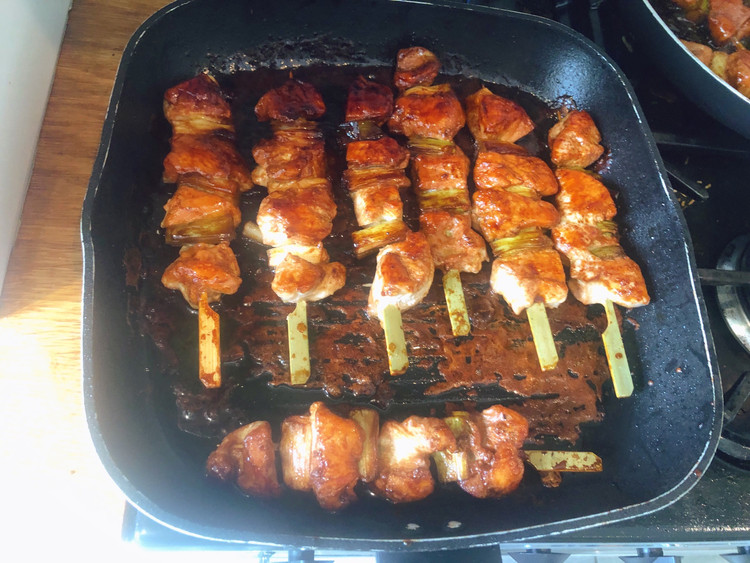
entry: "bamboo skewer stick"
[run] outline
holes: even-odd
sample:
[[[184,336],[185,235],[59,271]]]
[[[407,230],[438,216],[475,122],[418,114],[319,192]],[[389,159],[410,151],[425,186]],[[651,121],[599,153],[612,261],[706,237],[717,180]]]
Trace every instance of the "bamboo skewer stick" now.
[[[603,342],[616,397],[623,398],[631,396],[634,389],[634,385],[619,326],[613,301],[608,299],[605,303],[605,309],[608,325],[602,335]]]
[[[403,374],[406,370],[409,364],[404,332],[403,329],[401,313],[397,306],[393,305],[387,305],[383,312],[383,325],[385,334],[390,374],[394,376]]]
[[[307,313],[306,301],[299,301],[293,311],[287,317],[289,355],[290,379],[292,385],[300,385],[307,382],[311,374],[310,361]]]
[[[543,302],[537,302],[526,309],[527,316],[532,334],[540,366],[543,371],[547,371],[556,367],[559,359],[553,336],[546,311],[546,308]]]
[[[210,307],[206,292],[201,292],[198,309],[199,341],[199,377],[205,388],[217,388],[221,386],[221,361],[220,338],[220,322],[218,313]]]
[[[536,469],[541,472],[547,472],[551,471],[560,472],[601,472],[603,468],[601,458],[592,452],[574,451],[525,450],[528,462]]]
[[[453,334],[455,336],[465,336],[470,334],[471,328],[459,271],[453,269],[445,272],[443,276],[443,286]]]

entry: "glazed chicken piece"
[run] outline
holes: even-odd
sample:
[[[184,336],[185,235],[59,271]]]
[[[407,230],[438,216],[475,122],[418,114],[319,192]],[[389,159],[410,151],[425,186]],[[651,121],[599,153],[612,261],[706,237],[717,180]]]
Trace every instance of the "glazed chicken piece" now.
[[[419,219],[420,229],[427,239],[435,266],[445,271],[454,270],[465,272],[478,273],[488,258],[486,246],[480,235],[472,229],[470,214],[457,214],[438,209],[421,212]]]
[[[178,258],[168,266],[162,277],[162,283],[167,288],[180,291],[190,306],[197,310],[199,300],[202,293],[206,293],[208,302],[214,302],[219,300],[222,294],[232,294],[236,292],[241,284],[240,271],[236,258],[227,241],[214,245],[201,243],[182,247]]]
[[[281,86],[265,93],[256,104],[255,113],[259,121],[263,122],[268,121],[286,123],[302,120],[314,120],[322,117],[326,109],[322,98],[319,93],[311,84],[296,80],[290,79]]]
[[[506,153],[498,153],[490,149],[479,152],[477,156],[474,168],[474,180],[478,189],[503,189],[513,186],[522,186],[532,189],[541,196],[548,196],[557,193],[558,185],[554,174],[544,161],[539,158],[531,156]]]
[[[252,180],[255,184],[267,187],[271,190],[285,187],[291,183],[307,178],[324,178],[326,174],[326,162],[324,141],[321,132],[303,128],[277,131],[272,138],[261,140],[253,149],[252,153],[257,166],[252,172]]]
[[[392,132],[410,137],[423,137],[447,141],[452,140],[465,123],[465,116],[461,104],[449,84],[442,84],[433,86],[416,86],[407,90],[397,99],[394,111],[388,122],[388,126]]]
[[[281,493],[281,488],[278,482],[275,455],[275,447],[272,441],[270,424],[265,421],[257,421],[229,433],[207,459],[206,469],[208,476],[224,481],[235,483],[246,494],[262,497],[278,497]]]
[[[369,313],[381,319],[384,309],[389,305],[394,305],[401,311],[407,310],[420,302],[428,292],[433,280],[434,272],[434,264],[429,245],[425,236],[421,233],[409,232],[402,241],[388,245],[380,249],[377,258],[376,271],[369,296]]]
[[[484,87],[466,99],[466,106],[467,122],[477,141],[481,144],[485,142],[515,143],[519,139],[533,131],[535,125],[524,109],[517,103],[492,93],[488,88]]]
[[[381,126],[390,116],[393,110],[393,93],[389,86],[365,79],[361,74],[349,88],[345,112],[345,118],[347,122],[371,121]]]
[[[216,134],[208,133],[201,135],[173,135],[171,142],[171,150],[165,158],[163,178],[164,182],[171,183],[179,181],[203,188],[235,196],[240,192],[250,189],[253,185],[248,168],[231,139]]]
[[[557,205],[561,215],[561,221],[552,231],[556,248],[569,259],[570,267],[569,286],[575,297],[584,304],[604,303],[608,300],[628,308],[646,305],[650,301],[641,270],[636,263],[626,256],[620,245],[616,225],[613,220],[616,214],[616,207],[607,188],[592,175],[584,171],[559,169],[557,173],[560,184],[560,191],[557,196]]]
[[[521,449],[528,433],[528,422],[522,415],[501,405],[496,405],[486,409],[479,413],[455,413],[454,418],[461,421],[461,430],[457,438],[457,449],[468,453],[468,477],[458,481],[460,487],[473,496],[480,498],[493,498],[505,496],[517,488],[524,476],[524,464],[521,454]]]
[[[493,241],[514,236],[522,230],[534,227],[549,229],[558,222],[559,216],[557,209],[551,204],[536,197],[529,197],[526,192],[518,193],[510,190],[496,189],[483,189],[476,192],[474,198],[474,216],[480,231],[487,241]]]
[[[397,54],[396,63],[396,70],[394,74],[394,85],[401,91],[417,86],[424,85],[430,86],[439,72],[441,66],[437,57],[430,51],[422,47],[417,46],[400,50]]]
[[[711,0],[708,15],[708,24],[709,30],[714,40],[721,44],[725,44],[730,42],[738,43],[750,35],[750,8],[743,3],[743,0]]]
[[[363,431],[355,421],[336,415],[321,402],[316,402],[311,405],[308,416],[298,416],[287,418],[282,425],[282,435],[280,445],[280,454],[284,481],[290,488],[303,491],[312,490],[321,506],[325,509],[335,511],[345,507],[357,499],[354,490],[360,476],[358,464],[363,452]]]
[[[739,49],[727,57],[726,78],[727,82],[745,96],[750,98],[750,51],[743,49]]]
[[[206,74],[202,74],[196,77],[181,83],[167,90],[164,97],[163,105],[164,113],[172,128],[174,135],[193,134],[199,134],[219,130],[233,134],[234,130],[230,106],[223,96],[217,81],[212,77]]]
[[[559,120],[549,131],[548,140],[552,162],[559,167],[577,167],[584,168],[594,163],[604,153],[604,148],[600,145],[601,137],[599,131],[590,115],[586,111],[573,110]]]
[[[281,300],[288,303],[296,303],[300,301],[315,301],[323,299],[336,292],[344,286],[346,277],[346,271],[344,266],[338,262],[328,263],[313,263],[290,252],[276,267],[271,287]]]
[[[435,485],[430,468],[430,455],[437,451],[455,447],[455,438],[451,430],[442,419],[412,416],[400,423],[389,419],[381,427],[378,445],[378,475],[371,485],[372,490],[378,495],[394,503],[412,502],[426,498],[433,492]]]
[[[237,227],[241,220],[240,210],[235,201],[211,191],[207,191],[186,185],[179,185],[175,193],[165,205],[165,216],[160,226],[165,229],[165,236],[167,244],[176,245],[191,244],[199,242],[212,244],[222,241],[230,241],[234,239]]]
[[[353,141],[347,145],[346,158],[348,167],[354,169],[381,168],[404,170],[409,162],[409,153],[394,139],[386,135],[377,140]]]
[[[468,205],[467,177],[469,173],[470,161],[459,147],[452,145],[440,150],[415,151],[412,164],[412,173],[415,180],[414,185],[418,196],[432,191],[458,191],[466,193],[466,200]]]

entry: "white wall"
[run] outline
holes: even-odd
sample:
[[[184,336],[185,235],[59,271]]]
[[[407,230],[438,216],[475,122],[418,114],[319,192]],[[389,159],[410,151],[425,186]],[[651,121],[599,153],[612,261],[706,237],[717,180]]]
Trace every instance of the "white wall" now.
[[[0,288],[4,280],[8,261],[16,236],[25,197],[33,165],[36,146],[48,99],[69,10],[72,0],[0,0]]]

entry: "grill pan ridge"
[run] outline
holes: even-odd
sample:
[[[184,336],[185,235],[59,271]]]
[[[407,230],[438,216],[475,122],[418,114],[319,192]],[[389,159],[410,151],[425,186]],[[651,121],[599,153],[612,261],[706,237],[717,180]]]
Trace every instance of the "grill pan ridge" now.
[[[219,10],[208,0],[181,0],[161,10],[144,23],[127,45],[117,74],[97,156],[84,203],[81,227],[84,257],[82,352],[84,405],[94,446],[111,478],[138,509],[167,526],[194,536],[241,544],[384,551],[455,549],[542,537],[647,514],[673,503],[695,484],[713,456],[720,432],[722,397],[715,356],[687,230],[634,92],[614,64],[585,38],[554,22],[503,10],[452,4],[427,4],[406,1],[314,2],[299,0],[274,4],[240,0],[224,0]],[[628,400],[604,399],[605,418],[590,446],[603,454],[605,472],[597,475],[568,475],[559,490],[525,487],[505,499],[483,501],[440,492],[414,505],[392,505],[366,497],[340,514],[323,514],[313,498],[294,497],[271,501],[246,498],[203,477],[204,456],[166,422],[152,379],[159,373],[139,338],[127,324],[128,294],[123,263],[138,231],[131,218],[140,214],[144,195],[159,185],[164,146],[153,130],[165,89],[205,69],[225,73],[273,64],[280,68],[313,64],[390,65],[398,48],[419,43],[435,51],[448,68],[489,82],[520,88],[549,103],[567,95],[592,113],[613,156],[604,181],[620,189],[618,220],[627,252],[641,264],[652,296],[652,305],[626,313],[639,326],[626,341],[636,377],[636,393]]]

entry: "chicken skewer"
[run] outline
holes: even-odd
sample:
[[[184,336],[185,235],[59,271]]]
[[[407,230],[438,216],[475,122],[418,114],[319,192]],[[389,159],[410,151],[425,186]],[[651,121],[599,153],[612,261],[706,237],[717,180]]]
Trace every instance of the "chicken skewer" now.
[[[434,54],[420,46],[398,52],[394,83],[401,93],[396,102],[395,110],[389,121],[389,130],[407,136],[412,154],[411,169],[420,209],[420,229],[427,237],[436,267],[443,271],[443,284],[453,335],[468,335],[471,329],[460,276],[461,272],[477,273],[488,258],[484,241],[471,227],[469,195],[467,181],[469,170],[469,159],[452,140],[465,123],[465,115],[456,95],[448,84],[432,85],[440,69],[440,63]]]
[[[344,180],[350,192],[359,229],[352,234],[355,252],[359,259],[383,247],[387,248],[378,258],[372,295],[402,293],[404,289],[394,289],[388,274],[396,271],[395,267],[387,268],[388,263],[404,263],[396,251],[402,246],[387,246],[404,240],[410,231],[403,219],[403,204],[399,190],[409,186],[410,182],[404,171],[409,161],[409,153],[396,140],[384,134],[380,128],[393,111],[393,94],[390,88],[359,76],[350,87],[347,100],[345,120],[357,133],[357,140],[348,143],[346,151],[347,169],[344,173]],[[399,302],[390,302],[383,307],[373,304],[371,310],[380,320],[384,328],[390,373],[395,376],[405,372],[408,366],[408,357],[402,323],[400,306],[405,308],[406,304],[403,300]],[[413,272],[407,271],[406,279],[411,279]]]
[[[292,384],[304,384],[310,376],[310,361],[306,302],[325,299],[345,284],[345,267],[337,262],[331,262],[322,242],[330,233],[337,210],[327,176],[324,139],[315,121],[325,113],[325,106],[319,93],[309,84],[290,79],[283,85],[264,94],[255,107],[256,116],[260,122],[270,121],[274,137],[262,141],[252,150],[257,166],[251,174],[255,184],[267,187],[268,193],[259,206],[257,224],[247,223],[243,229],[244,235],[257,238],[272,248],[268,251],[269,265],[275,270],[271,289],[286,303],[296,303],[296,308],[287,318],[289,341],[290,377]]]
[[[181,291],[190,306],[198,310],[199,342],[199,377],[205,387],[219,387],[221,383],[220,317],[208,304],[218,301],[222,294],[234,294],[241,284],[239,265],[228,243],[235,238],[241,218],[238,202],[240,192],[252,187],[249,171],[237,150],[233,140],[234,130],[229,103],[224,98],[216,80],[205,73],[168,89],[164,98],[164,113],[172,128],[171,149],[164,161],[163,181],[177,184],[177,189],[165,206],[165,216],[161,224],[168,244],[181,246],[179,257],[163,272],[162,283],[168,288]]]
[[[584,304],[602,304],[605,308],[608,325],[602,336],[616,396],[627,397],[633,393],[633,382],[618,323],[614,303],[629,308],[647,305],[650,301],[642,273],[638,265],[627,256],[620,245],[617,226],[614,220],[617,210],[609,191],[594,174],[584,170],[599,158],[604,149],[600,144],[601,136],[592,118],[587,112],[575,110],[565,113],[549,132],[549,141],[552,162],[558,166],[556,173],[560,188],[556,201],[560,216],[560,223],[552,229],[552,234],[556,248],[567,257],[570,263],[569,287],[574,296]]]
[[[541,159],[528,155],[523,148],[513,143],[533,130],[535,125],[520,105],[482,88],[466,100],[469,127],[478,145],[478,153],[474,169],[474,178],[477,189],[473,196],[473,216],[479,230],[490,245],[495,256],[491,276],[491,289],[503,297],[517,316],[526,311],[541,369],[550,370],[558,364],[558,355],[546,312],[546,307],[558,307],[567,297],[565,274],[560,257],[546,233],[558,221],[558,213],[553,205],[540,198],[557,193],[558,186],[553,173]]]

